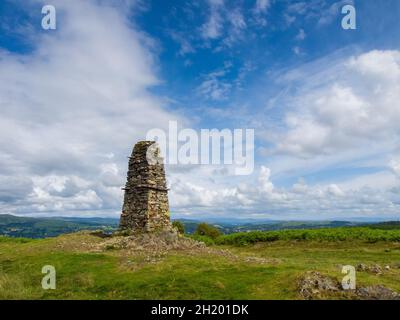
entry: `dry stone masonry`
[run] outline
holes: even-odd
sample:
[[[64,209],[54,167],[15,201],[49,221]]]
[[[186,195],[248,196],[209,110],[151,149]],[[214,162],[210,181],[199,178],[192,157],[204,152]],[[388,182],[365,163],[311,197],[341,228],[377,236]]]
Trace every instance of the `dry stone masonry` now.
[[[165,173],[164,166],[160,157],[160,148],[152,141],[141,141],[135,145],[129,161],[129,167],[127,177],[127,182],[125,188],[124,202],[120,222],[120,229],[136,232],[152,232],[158,230],[170,230],[171,228],[169,213],[168,192],[166,185]],[[152,159],[159,159],[159,161],[148,161],[148,155],[152,155]]]

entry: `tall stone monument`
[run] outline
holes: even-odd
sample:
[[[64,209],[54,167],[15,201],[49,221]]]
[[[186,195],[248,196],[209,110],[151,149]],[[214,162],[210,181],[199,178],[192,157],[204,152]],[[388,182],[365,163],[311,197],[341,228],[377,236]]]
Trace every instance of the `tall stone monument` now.
[[[120,222],[120,229],[136,232],[150,232],[158,230],[171,229],[169,213],[168,192],[166,185],[165,171],[158,145],[153,141],[141,141],[135,145],[129,161],[129,166],[126,185],[124,189],[125,190],[124,201]]]

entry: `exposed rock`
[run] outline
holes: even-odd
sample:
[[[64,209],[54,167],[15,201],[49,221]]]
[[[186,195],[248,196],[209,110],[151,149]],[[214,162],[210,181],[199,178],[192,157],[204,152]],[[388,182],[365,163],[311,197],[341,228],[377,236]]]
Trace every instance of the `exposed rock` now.
[[[360,272],[368,271],[368,269],[369,269],[367,265],[365,264],[359,263],[361,264],[359,264],[356,266],[356,270]]]
[[[400,295],[396,292],[390,289],[385,287],[382,285],[378,285],[376,286],[363,287],[358,289],[357,288],[356,294],[360,299],[367,300],[400,300]]]
[[[371,266],[370,265],[369,270],[370,272],[378,275],[382,274],[382,267],[376,264]]]
[[[309,300],[321,298],[323,294],[324,295],[330,292],[338,292],[340,289],[340,285],[337,280],[330,277],[324,276],[317,272],[309,272],[300,280],[300,293],[304,298]]]
[[[318,272],[308,272],[301,280],[299,284],[299,294],[305,299],[309,300],[331,298],[339,298],[361,300],[400,300],[400,294],[393,290],[381,285],[356,288],[356,290],[344,290],[338,280],[328,276],[323,275]]]
[[[360,272],[368,272],[373,273],[379,275],[381,275],[383,272],[383,270],[381,266],[377,264],[375,264],[370,266],[361,263],[356,266],[356,270]],[[389,266],[389,269],[385,268],[387,270],[391,269],[390,268]]]
[[[90,231],[90,235],[91,235],[101,238],[108,238],[112,237],[112,234],[111,233],[107,233],[102,230],[96,230],[91,232]]]

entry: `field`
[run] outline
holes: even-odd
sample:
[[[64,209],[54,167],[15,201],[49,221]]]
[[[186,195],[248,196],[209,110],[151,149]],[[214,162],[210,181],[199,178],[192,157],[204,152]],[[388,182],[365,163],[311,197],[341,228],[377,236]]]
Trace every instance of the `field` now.
[[[387,266],[391,267],[380,274],[365,272],[357,272],[357,286],[383,285],[400,293],[400,230],[376,230],[369,228],[340,228],[325,230],[302,230],[239,234],[223,236],[209,243],[218,243],[199,251],[187,250],[175,250],[154,254],[150,252],[130,251],[109,246],[102,250],[92,250],[108,240],[82,232],[44,239],[29,239],[0,237],[0,299],[302,299],[298,287],[300,279],[309,271],[316,271],[339,280],[343,277],[341,270],[341,266],[358,264]],[[43,290],[41,286],[42,275],[41,270],[44,265],[53,265],[57,272],[57,290]],[[326,298],[341,298],[337,294]]]

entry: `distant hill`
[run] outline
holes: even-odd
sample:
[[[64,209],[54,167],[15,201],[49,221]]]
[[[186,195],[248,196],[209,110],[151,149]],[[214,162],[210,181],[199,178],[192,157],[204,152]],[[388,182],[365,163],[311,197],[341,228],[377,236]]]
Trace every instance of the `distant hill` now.
[[[109,232],[117,229],[119,221],[117,218],[103,218],[57,217],[39,218],[8,215],[0,215],[0,235],[5,235],[13,237],[38,238],[53,237],[63,234],[76,232],[82,230],[102,230]],[[220,221],[211,219],[207,221],[194,220],[188,219],[176,219],[184,224],[186,234],[193,234],[199,223],[206,222],[215,226],[225,234],[241,232],[305,229],[335,228],[342,227],[367,226],[371,228],[382,229],[400,229],[400,222],[388,222],[372,224],[368,224],[359,222],[337,221],[259,221],[232,220],[232,222],[225,220]]]
[[[4,235],[14,237],[39,238],[52,237],[62,234],[76,232],[82,230],[98,230],[111,231],[117,228],[118,223],[118,219],[102,218],[63,218],[59,217],[47,218],[40,218],[24,217],[9,215],[0,215],[0,235]]]
[[[216,221],[209,223],[220,229],[224,234],[228,234],[240,232],[259,231],[289,230],[296,229],[309,229],[328,228],[347,227],[360,226],[362,223],[345,221],[281,221],[245,222],[235,221],[230,223],[225,221],[221,222]],[[207,221],[201,221],[185,219],[175,219],[184,223],[185,232],[191,234],[196,230],[198,224],[202,222],[209,222]]]
[[[374,229],[391,230],[395,230],[400,229],[400,221],[391,221],[387,222],[384,222],[372,224],[368,225],[368,227]]]

